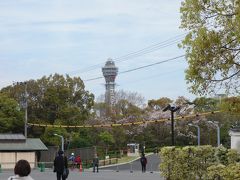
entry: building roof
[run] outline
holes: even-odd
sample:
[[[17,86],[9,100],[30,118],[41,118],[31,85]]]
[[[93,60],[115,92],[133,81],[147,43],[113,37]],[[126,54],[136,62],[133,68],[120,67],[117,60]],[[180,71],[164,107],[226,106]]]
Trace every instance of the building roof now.
[[[0,134],[0,140],[26,140],[25,136],[22,134]]]
[[[25,142],[0,142],[0,151],[31,151],[44,150],[48,150],[48,149],[43,143],[40,139],[36,138],[27,138]]]

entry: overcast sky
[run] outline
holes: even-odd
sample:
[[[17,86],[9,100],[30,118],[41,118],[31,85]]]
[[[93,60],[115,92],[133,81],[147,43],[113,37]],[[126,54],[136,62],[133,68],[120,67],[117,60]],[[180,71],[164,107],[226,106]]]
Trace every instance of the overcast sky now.
[[[101,68],[109,57],[115,60],[120,72],[158,62],[184,54],[183,50],[177,48],[177,40],[181,38],[184,31],[179,29],[180,23],[180,0],[122,0],[120,1],[112,0],[5,0],[0,0],[0,88],[9,85],[17,81],[23,81],[31,79],[38,79],[45,75],[48,76],[55,73],[64,74],[68,74],[72,76],[79,76],[84,80],[97,77],[102,76]],[[124,74],[119,74],[116,79],[117,84],[116,89],[137,92],[141,94],[147,99],[156,99],[162,97],[167,97],[175,99],[179,96],[184,96],[192,99],[195,97],[188,92],[184,74],[187,65],[184,58],[180,58],[175,60]],[[96,97],[104,93],[104,79],[97,79],[99,80],[85,82],[86,89],[95,94]],[[141,51],[138,57],[126,59],[116,59],[133,52],[141,50],[157,43],[156,51]],[[93,67],[91,71],[88,67]],[[171,39],[171,41],[165,41]]]

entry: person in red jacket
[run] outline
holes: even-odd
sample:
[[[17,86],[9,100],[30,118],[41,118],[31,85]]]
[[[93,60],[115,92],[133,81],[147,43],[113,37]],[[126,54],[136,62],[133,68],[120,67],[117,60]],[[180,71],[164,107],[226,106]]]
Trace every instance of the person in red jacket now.
[[[75,162],[77,166],[77,168],[80,168],[80,166],[82,163],[80,155],[79,155],[75,158]]]

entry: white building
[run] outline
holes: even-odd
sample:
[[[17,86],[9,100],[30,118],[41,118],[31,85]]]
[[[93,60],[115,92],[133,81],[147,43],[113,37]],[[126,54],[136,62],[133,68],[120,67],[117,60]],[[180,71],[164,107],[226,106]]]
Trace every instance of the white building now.
[[[240,151],[240,129],[236,128],[231,129],[229,132],[230,137],[231,135],[231,149],[236,149],[239,153]]]
[[[139,144],[135,143],[131,143],[127,144],[128,151],[127,154],[129,156],[139,156]]]

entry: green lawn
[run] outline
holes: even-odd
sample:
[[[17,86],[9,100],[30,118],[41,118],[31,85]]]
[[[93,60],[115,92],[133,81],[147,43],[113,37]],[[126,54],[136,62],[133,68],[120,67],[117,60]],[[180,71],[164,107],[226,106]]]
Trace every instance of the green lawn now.
[[[139,158],[139,156],[130,157],[126,156],[123,157],[118,159],[118,163],[126,163],[131,161],[137,158]]]

